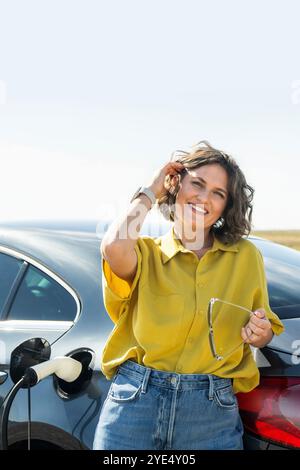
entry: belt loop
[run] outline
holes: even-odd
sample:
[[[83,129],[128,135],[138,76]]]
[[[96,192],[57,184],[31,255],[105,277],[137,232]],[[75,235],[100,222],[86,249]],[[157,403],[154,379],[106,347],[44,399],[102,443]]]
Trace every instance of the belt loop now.
[[[142,385],[141,393],[143,393],[145,394],[147,390],[147,386],[151,372],[151,368],[146,368],[146,369],[143,380]]]
[[[212,375],[208,374],[209,384],[209,400],[212,400],[213,399],[214,389],[213,379]]]

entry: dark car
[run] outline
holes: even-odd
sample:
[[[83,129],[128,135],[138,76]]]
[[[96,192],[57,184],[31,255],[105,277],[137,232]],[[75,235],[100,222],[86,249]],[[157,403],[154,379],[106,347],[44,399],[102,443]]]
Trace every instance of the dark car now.
[[[34,338],[44,338],[51,344],[51,357],[70,356],[84,364],[85,371],[75,383],[67,383],[53,374],[31,388],[31,449],[91,449],[100,411],[111,383],[101,372],[100,361],[103,347],[114,326],[103,306],[101,287],[100,239],[107,226],[92,222],[40,223],[7,223],[0,226],[0,403],[2,411],[4,401],[15,382],[10,362],[12,352],[25,341]],[[300,281],[300,252],[259,238],[249,238],[261,250],[265,262],[271,308],[284,322],[286,331],[261,350],[253,350],[261,375],[260,385],[247,395],[239,394],[238,398],[245,429],[245,447],[252,449],[300,448]],[[28,416],[27,411],[28,391],[20,388],[13,402],[9,415],[8,442],[10,449],[27,448]],[[145,226],[143,232],[152,236],[162,234],[154,230]]]

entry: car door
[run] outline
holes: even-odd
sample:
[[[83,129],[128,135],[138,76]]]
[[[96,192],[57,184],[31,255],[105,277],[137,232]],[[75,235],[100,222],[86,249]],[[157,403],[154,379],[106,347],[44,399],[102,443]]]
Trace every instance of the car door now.
[[[38,262],[11,249],[0,246],[0,405],[13,384],[10,379],[9,372],[11,352],[20,344],[26,340],[35,337],[45,338],[51,344],[59,338],[74,325],[80,313],[80,302],[75,292],[61,279]]]

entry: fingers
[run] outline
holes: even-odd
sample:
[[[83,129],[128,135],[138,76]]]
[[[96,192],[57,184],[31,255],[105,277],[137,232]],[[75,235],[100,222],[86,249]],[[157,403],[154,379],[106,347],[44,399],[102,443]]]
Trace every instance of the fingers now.
[[[164,185],[167,190],[172,193],[175,189],[175,188],[179,181],[179,174],[183,171],[181,170],[185,168],[183,164],[179,162],[169,162],[164,169],[165,173],[165,181]]]
[[[165,167],[165,171],[167,175],[173,176],[178,175],[178,173],[182,171],[183,168],[184,170],[184,166],[182,163],[178,162],[169,162]]]
[[[170,190],[172,177],[180,173],[184,167],[183,163],[177,162],[168,162],[156,173],[154,175],[150,181],[145,185],[149,186],[155,195],[157,199],[161,198],[161,197],[165,196],[166,192]],[[173,185],[174,187],[174,182]]]
[[[259,308],[261,309],[258,309],[253,312],[256,317],[259,318],[266,318],[266,312],[263,308]]]
[[[249,323],[260,328],[265,329],[269,324],[270,323],[268,319],[264,316],[265,317],[259,316],[255,311],[253,315],[251,315]],[[261,316],[261,313],[260,314]]]
[[[255,315],[252,315],[248,323],[245,328],[248,333],[251,334],[251,332],[256,334],[257,335],[264,335],[265,331],[270,328],[270,324],[269,320],[262,320],[258,319]],[[249,332],[247,331],[250,330]]]
[[[267,320],[263,320],[259,319],[254,315],[253,314],[250,318],[249,323],[260,328],[264,328],[267,322]]]
[[[271,328],[271,324],[267,317],[266,318],[266,313],[264,309],[260,309],[253,312],[248,323],[241,331],[241,336],[243,340],[247,343],[252,344],[259,341],[267,336]]]
[[[248,338],[248,336],[245,331],[245,330],[244,326],[241,331],[241,336],[243,340],[243,341],[247,342]]]
[[[243,327],[241,331],[241,336],[244,342],[250,344],[258,340],[260,337],[251,331],[250,328]]]
[[[252,323],[249,322],[248,326],[246,326],[246,331],[249,337],[252,333],[253,333],[257,335],[258,336],[263,336],[265,332],[265,329],[261,328],[257,326]]]

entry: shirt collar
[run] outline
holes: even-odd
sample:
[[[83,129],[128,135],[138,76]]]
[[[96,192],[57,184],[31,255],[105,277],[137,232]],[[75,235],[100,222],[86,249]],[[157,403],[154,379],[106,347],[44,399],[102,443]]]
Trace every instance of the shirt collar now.
[[[180,239],[176,238],[174,231],[174,226],[173,225],[169,231],[161,237],[161,242],[162,260],[164,264],[168,261],[179,252],[185,252],[190,253],[191,251],[184,247]],[[230,245],[226,245],[216,238],[213,233],[214,242],[212,247],[207,251],[212,252],[216,252],[217,250],[233,252],[239,252],[238,246],[238,242]]]

